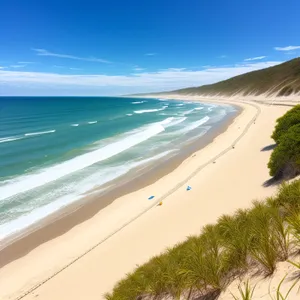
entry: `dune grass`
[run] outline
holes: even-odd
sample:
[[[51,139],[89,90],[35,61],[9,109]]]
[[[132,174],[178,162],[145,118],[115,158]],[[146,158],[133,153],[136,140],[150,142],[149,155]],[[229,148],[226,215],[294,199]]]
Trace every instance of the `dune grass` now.
[[[219,218],[216,224],[205,226],[198,236],[190,237],[185,241],[167,250],[162,254],[152,258],[149,262],[136,268],[136,270],[128,275],[116,285],[111,294],[105,294],[106,300],[159,299],[165,298],[176,299],[192,299],[196,297],[210,294],[217,295],[224,291],[231,282],[248,271],[259,272],[267,276],[271,275],[275,271],[277,262],[287,260],[291,252],[299,250],[300,244],[300,180],[288,184],[284,184],[280,187],[276,196],[261,202],[255,200],[249,210],[237,210],[233,216],[224,215]],[[249,298],[252,294],[252,290],[249,285],[240,290]]]
[[[244,283],[245,284],[240,284],[238,287],[238,292],[239,290],[240,297],[237,296],[231,293],[231,294],[234,299],[235,300],[251,300],[253,298],[253,294],[256,287],[257,286],[251,287],[249,280]]]

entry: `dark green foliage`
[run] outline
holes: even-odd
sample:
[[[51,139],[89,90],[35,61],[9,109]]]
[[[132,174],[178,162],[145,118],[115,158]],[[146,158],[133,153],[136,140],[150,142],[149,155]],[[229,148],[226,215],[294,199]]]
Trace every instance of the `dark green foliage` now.
[[[277,144],[279,144],[281,136],[285,134],[288,130],[290,128],[295,125],[300,124],[300,105],[296,105],[283,116],[278,119],[277,118],[275,129],[272,135],[272,137]]]
[[[271,155],[270,160],[268,164],[270,171],[271,176],[279,177],[283,177],[290,178],[299,174],[300,170],[300,124],[291,127],[286,133],[281,136],[279,145],[276,147]]]
[[[288,184],[283,184],[275,197],[268,199],[264,202],[254,202],[252,208],[248,210],[239,210],[232,216],[223,215],[215,225],[206,225],[199,236],[189,237],[186,241],[167,250],[164,254],[154,257],[147,263],[139,267],[116,285],[112,293],[105,295],[107,300],[133,300],[158,299],[170,297],[174,299],[192,299],[197,295],[217,294],[224,290],[229,283],[242,273],[252,268],[262,271],[267,275],[273,274],[278,261],[287,260],[292,242],[294,247],[300,248],[300,180]],[[245,294],[253,296],[249,285],[245,290]],[[291,234],[293,238],[289,239]]]

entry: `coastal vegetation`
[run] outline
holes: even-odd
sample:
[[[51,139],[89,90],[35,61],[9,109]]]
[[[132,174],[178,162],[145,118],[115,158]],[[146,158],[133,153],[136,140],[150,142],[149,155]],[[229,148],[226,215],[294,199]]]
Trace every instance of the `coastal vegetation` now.
[[[275,129],[272,135],[272,137],[277,144],[277,146],[271,155],[270,160],[268,166],[270,170],[270,175],[279,178],[292,178],[300,173],[300,105],[297,105],[286,113],[285,115],[278,119]]]
[[[275,128],[273,132],[272,137],[276,143],[279,143],[280,139],[281,136],[286,133],[287,130],[291,127],[300,123],[300,105],[296,105],[291,109],[283,116],[277,119]]]
[[[160,299],[169,297],[173,299],[193,299],[205,295],[218,296],[234,280],[249,272],[258,273],[268,276],[272,275],[276,268],[276,264],[281,261],[286,261],[291,254],[300,250],[300,179],[289,184],[285,183],[279,189],[276,195],[263,201],[254,201],[250,209],[239,209],[232,215],[224,215],[219,218],[216,224],[205,226],[198,236],[192,236],[183,242],[154,257],[144,265],[139,266],[116,285],[111,294],[106,295],[106,300],[153,299]],[[249,284],[240,288],[240,293],[245,293],[250,300],[253,289]]]

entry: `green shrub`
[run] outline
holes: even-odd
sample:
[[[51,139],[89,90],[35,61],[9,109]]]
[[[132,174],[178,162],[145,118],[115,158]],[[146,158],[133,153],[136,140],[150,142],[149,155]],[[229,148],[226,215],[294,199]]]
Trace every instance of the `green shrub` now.
[[[288,129],[295,125],[300,124],[300,105],[296,105],[283,116],[278,119],[277,118],[277,123],[273,132],[272,137],[277,144],[281,143],[280,142],[281,137],[288,131]]]
[[[283,177],[290,178],[297,175],[300,171],[300,124],[291,127],[285,134],[281,136],[279,145],[275,148],[271,155],[270,160],[268,164],[270,171],[271,176],[279,177]]]

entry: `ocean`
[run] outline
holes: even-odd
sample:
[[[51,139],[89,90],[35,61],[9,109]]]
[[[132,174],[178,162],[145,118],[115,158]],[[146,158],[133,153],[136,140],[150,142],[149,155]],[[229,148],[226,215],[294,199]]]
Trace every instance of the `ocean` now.
[[[101,97],[0,97],[0,241],[18,232],[97,190],[102,192],[119,177],[133,170],[143,168],[176,155],[186,146],[201,138],[224,119],[235,112],[235,108],[231,106],[173,100]]]

